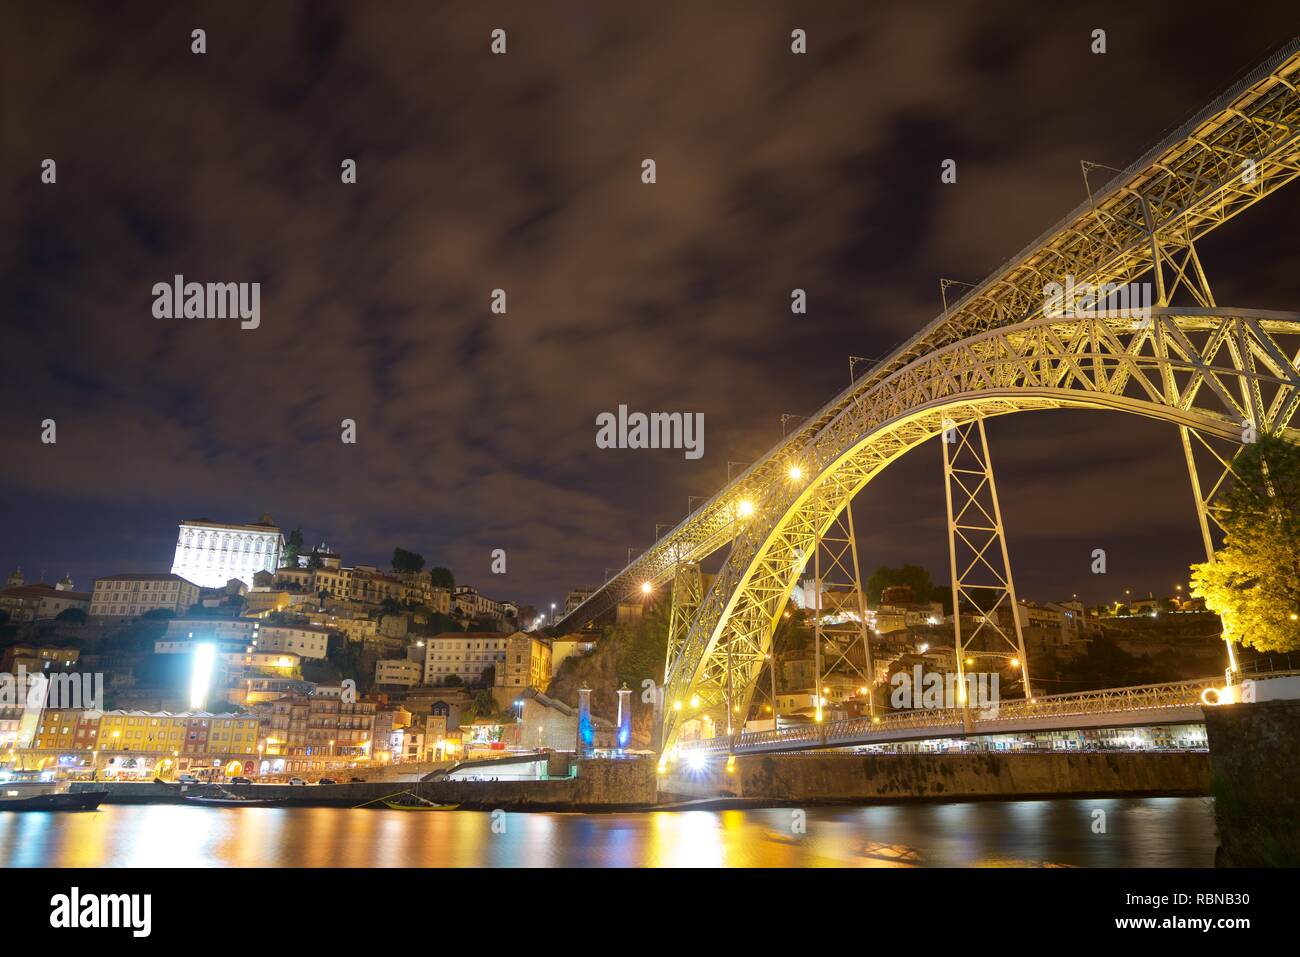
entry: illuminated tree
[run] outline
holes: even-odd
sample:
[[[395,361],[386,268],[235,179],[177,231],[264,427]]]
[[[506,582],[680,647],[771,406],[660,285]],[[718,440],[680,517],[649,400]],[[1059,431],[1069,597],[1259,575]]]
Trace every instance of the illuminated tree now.
[[[1225,531],[1224,547],[1216,552],[1213,560],[1192,566],[1192,596],[1204,598],[1207,608],[1221,615],[1230,636],[1244,645],[1263,651],[1285,652],[1300,649],[1300,448],[1272,437],[1263,437],[1245,449],[1232,464],[1236,482],[1221,497],[1215,510]]]

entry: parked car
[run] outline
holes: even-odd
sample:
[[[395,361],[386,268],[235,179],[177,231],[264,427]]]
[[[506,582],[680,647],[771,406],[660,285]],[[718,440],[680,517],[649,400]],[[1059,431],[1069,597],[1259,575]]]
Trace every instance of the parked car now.
[[[249,785],[253,783],[251,779],[243,776],[235,776],[230,779],[230,784],[245,785]]]
[[[339,783],[335,779],[326,777],[322,777],[316,782],[320,785],[332,785]]]
[[[188,774],[184,774],[177,777],[177,782],[183,784],[196,784],[200,783],[198,778]]]
[[[349,779],[349,783],[365,783],[365,778],[354,776]]]
[[[292,786],[304,786],[308,783],[305,780],[299,777],[291,777],[287,783]]]

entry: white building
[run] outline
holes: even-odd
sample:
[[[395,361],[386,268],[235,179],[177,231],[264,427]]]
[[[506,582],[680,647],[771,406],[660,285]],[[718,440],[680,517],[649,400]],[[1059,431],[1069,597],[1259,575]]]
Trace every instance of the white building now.
[[[264,570],[273,573],[279,568],[285,545],[282,533],[269,515],[263,515],[257,523],[245,525],[219,523],[204,519],[180,522],[172,574],[180,575],[204,588],[223,588],[230,579],[239,579],[252,588],[254,573]]]
[[[268,625],[261,626],[256,648],[260,652],[289,652],[302,658],[321,659],[327,657],[329,629],[313,625]]]
[[[455,675],[464,682],[475,682],[480,679],[484,670],[491,666],[499,666],[504,663],[510,636],[497,632],[446,632],[425,640],[425,684],[444,684],[449,676]]]
[[[138,616],[155,609],[165,609],[179,614],[187,610],[199,600],[199,586],[175,574],[132,573],[106,577],[95,581],[91,597],[89,613],[91,617],[105,618]]]
[[[377,685],[392,685],[410,687],[418,686],[423,678],[424,667],[421,662],[403,658],[380,660],[376,662],[376,672],[375,679]]]

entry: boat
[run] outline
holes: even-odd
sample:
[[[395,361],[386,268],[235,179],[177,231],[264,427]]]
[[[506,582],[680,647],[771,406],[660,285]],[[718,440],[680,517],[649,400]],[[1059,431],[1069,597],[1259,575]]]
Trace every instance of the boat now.
[[[197,805],[219,807],[266,807],[283,805],[287,799],[283,797],[255,797],[238,795],[223,788],[217,787],[215,793],[202,795],[183,795],[183,801]]]
[[[7,785],[0,788],[0,811],[93,811],[108,797],[108,790],[71,791],[67,786],[33,785],[19,786]]]
[[[442,804],[431,801],[410,790],[404,790],[356,805],[357,809],[381,805],[391,810],[410,811],[445,811],[458,809],[460,804]]]
[[[441,811],[456,810],[460,804],[438,804],[420,799],[424,803],[404,802],[394,801],[385,799],[381,803],[386,807],[393,810],[412,811]]]

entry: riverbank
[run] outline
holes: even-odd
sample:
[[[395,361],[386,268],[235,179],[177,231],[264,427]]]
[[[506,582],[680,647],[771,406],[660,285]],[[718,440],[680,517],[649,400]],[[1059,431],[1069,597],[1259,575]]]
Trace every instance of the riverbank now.
[[[749,799],[762,803],[842,803],[1046,798],[1057,797],[1171,795],[1197,796],[1210,794],[1210,754],[1202,752],[1061,752],[938,754],[881,754],[821,753],[742,755],[730,761],[722,754],[698,762],[680,761],[659,784],[660,800],[721,799]]]
[[[654,763],[648,760],[579,760],[576,776],[541,780],[452,781],[375,781],[319,785],[255,784],[243,785],[223,784],[220,788],[238,796],[280,802],[282,806],[351,808],[411,789],[434,803],[458,805],[466,809],[557,810],[597,812],[651,808],[656,804]],[[101,790],[109,792],[105,804],[187,804],[186,797],[212,795],[215,786],[203,784],[189,785],[152,782],[75,782],[70,786],[73,791]]]

